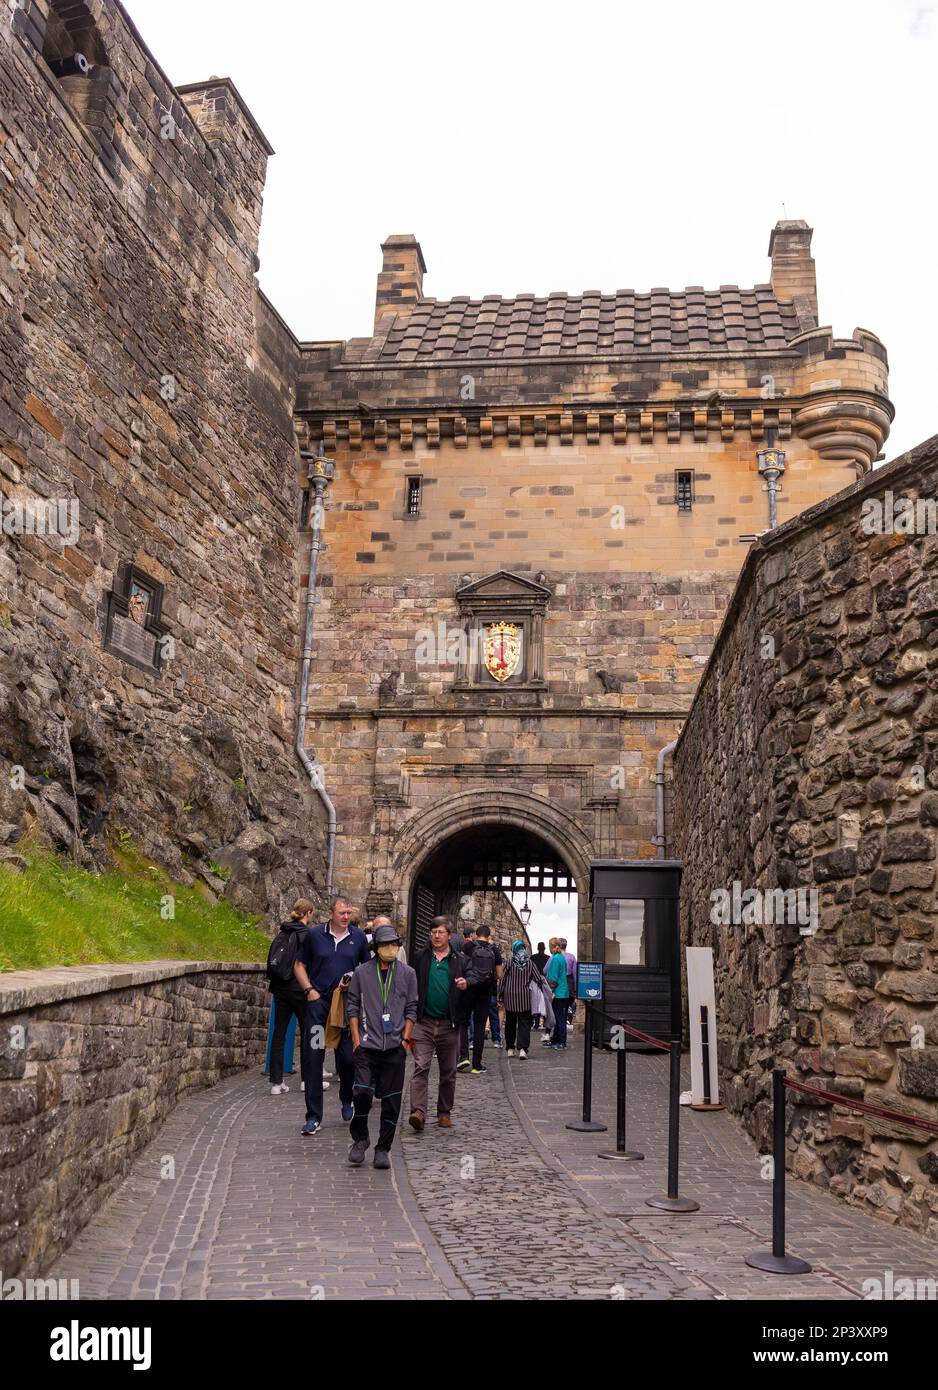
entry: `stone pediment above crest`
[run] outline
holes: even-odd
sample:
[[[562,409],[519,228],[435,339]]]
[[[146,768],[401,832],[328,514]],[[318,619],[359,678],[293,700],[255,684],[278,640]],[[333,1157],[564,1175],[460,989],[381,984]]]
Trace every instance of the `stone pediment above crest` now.
[[[544,584],[507,570],[498,570],[477,580],[461,583],[456,590],[456,599],[463,601],[474,599],[490,600],[509,599],[521,599],[539,601],[543,603],[550,599],[553,591]]]

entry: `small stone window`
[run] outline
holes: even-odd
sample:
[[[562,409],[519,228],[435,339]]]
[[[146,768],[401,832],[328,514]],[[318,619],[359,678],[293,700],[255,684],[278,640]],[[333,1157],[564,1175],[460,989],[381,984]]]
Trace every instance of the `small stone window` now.
[[[415,517],[420,514],[422,485],[422,480],[420,476],[410,476],[406,480],[405,512],[408,517]]]
[[[675,500],[679,511],[690,512],[693,506],[694,494],[694,470],[675,470]]]

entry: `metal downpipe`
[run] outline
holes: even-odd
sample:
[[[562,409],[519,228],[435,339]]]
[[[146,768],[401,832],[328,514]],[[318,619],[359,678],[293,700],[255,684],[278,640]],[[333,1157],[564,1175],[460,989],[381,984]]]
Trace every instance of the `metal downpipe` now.
[[[675,751],[677,744],[677,739],[661,749],[657,755],[656,774],[656,833],[657,859],[666,859],[665,800],[665,788],[664,763],[667,756]]]
[[[295,751],[328,815],[326,891],[327,896],[332,893],[337,818],[334,804],[326,792],[320,764],[314,762],[305,748],[305,739],[308,710],[308,693],[315,606],[317,602],[316,587],[319,553],[324,547],[320,540],[323,510],[322,503],[328,477],[317,475],[314,479],[315,494],[308,574],[308,582],[305,612],[304,635]]]

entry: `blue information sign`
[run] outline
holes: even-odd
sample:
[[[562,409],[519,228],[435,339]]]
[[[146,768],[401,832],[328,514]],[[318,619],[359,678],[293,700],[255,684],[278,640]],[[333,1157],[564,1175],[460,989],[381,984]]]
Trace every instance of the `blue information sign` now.
[[[577,999],[589,1002],[597,1002],[603,999],[603,963],[578,962],[577,977]]]

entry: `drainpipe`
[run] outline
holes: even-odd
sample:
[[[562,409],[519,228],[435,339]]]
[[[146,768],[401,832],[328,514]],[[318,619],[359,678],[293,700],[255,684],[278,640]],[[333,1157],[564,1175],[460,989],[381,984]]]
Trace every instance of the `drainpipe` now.
[[[665,806],[665,787],[664,766],[665,758],[677,748],[677,740],[661,748],[657,756],[656,775],[656,832],[657,859],[666,859]]]
[[[316,586],[319,553],[326,548],[320,541],[323,511],[323,499],[326,487],[334,475],[334,461],[324,458],[321,443],[319,455],[300,454],[310,460],[308,475],[315,489],[315,497],[312,509],[312,532],[310,546],[301,677],[295,751],[328,815],[326,895],[331,895],[336,835],[336,809],[325,789],[321,765],[313,761],[305,747],[305,738],[308,709],[308,691],[312,644],[314,608],[318,601]]]
[[[785,471],[785,453],[774,447],[775,431],[771,427],[767,432],[767,447],[757,451],[757,460],[758,472],[766,481],[768,496],[769,518],[769,529],[775,529],[777,525],[777,489],[779,480]]]

